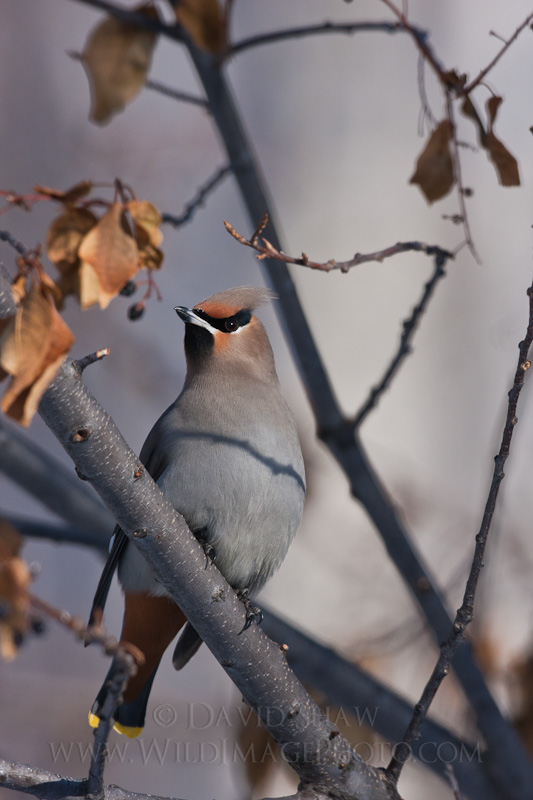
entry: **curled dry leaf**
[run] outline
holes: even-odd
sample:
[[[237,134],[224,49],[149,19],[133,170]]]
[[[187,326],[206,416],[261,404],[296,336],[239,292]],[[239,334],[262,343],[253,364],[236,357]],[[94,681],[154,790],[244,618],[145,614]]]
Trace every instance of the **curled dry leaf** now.
[[[77,269],[79,263],[78,253],[80,244],[86,235],[97,223],[97,217],[86,209],[69,208],[66,212],[55,219],[48,230],[46,242],[46,249],[48,257],[56,266],[63,276]]]
[[[415,172],[411,178],[410,183],[419,185],[427,200],[431,203],[444,197],[453,187],[454,179],[453,163],[449,148],[453,132],[453,127],[449,120],[442,120],[431,135],[417,162]]]
[[[5,520],[0,519],[0,605],[2,612],[0,619],[0,656],[6,660],[11,660],[15,657],[18,645],[28,630],[29,624],[29,598],[27,589],[31,580],[29,568],[19,555],[22,545],[22,538],[16,529]]]
[[[139,249],[132,235],[125,229],[123,205],[115,202],[84,238],[79,248],[78,254],[82,264],[80,270],[80,287],[81,303],[84,308],[97,302],[105,309],[111,300],[136,273],[139,268]],[[97,275],[99,288],[97,293],[93,272]],[[91,288],[87,295],[89,283]]]
[[[147,201],[135,201],[128,202],[127,207],[135,224],[135,238],[139,251],[139,268],[160,269],[163,259],[163,252],[158,248],[164,236],[159,228],[162,221],[161,214],[153,204]]]
[[[74,342],[74,336],[57,311],[49,289],[44,284],[34,283],[29,291],[20,302],[16,314],[3,325],[0,334],[0,373],[10,375],[12,379],[2,399],[1,407],[6,414],[24,426],[29,424],[37,409],[40,399],[55,376],[65,357]]]
[[[51,198],[52,199],[57,200],[67,205],[74,203],[87,195],[91,192],[93,185],[91,181],[85,180],[79,182],[69,189],[65,191],[57,190],[51,188],[38,185],[34,186],[34,192]]]
[[[503,97],[494,95],[490,97],[486,104],[486,108],[488,123],[488,130],[486,130],[481,119],[470,98],[466,96],[461,106],[461,111],[468,117],[472,119],[477,127],[480,145],[485,149],[496,170],[499,182],[504,186],[515,186],[520,185],[520,179],[517,161],[493,132],[493,126],[499,109],[503,101]]]
[[[495,135],[493,131],[493,126],[500,106],[504,99],[498,96],[492,96],[486,103],[487,114],[489,119],[489,130],[486,137],[485,145],[490,158],[496,170],[499,182],[503,186],[515,186],[520,185],[520,179],[517,160],[512,155],[501,141]]]
[[[177,21],[184,27],[197,47],[212,53],[220,53],[225,45],[225,34],[222,13],[218,0],[179,0],[179,2],[173,2]]]
[[[87,73],[91,89],[91,101],[90,120],[99,124],[105,124],[128,103],[132,101],[144,86],[150,65],[157,34],[146,31],[111,17],[105,19],[91,32],[82,55],[82,62]],[[144,4],[133,10],[150,18],[158,20],[157,10],[150,4]]]
[[[161,244],[163,237],[160,227],[162,223],[162,217],[160,212],[153,204],[148,201],[141,201],[135,200],[127,203],[127,207],[136,225],[142,227],[146,232],[152,245],[156,248]]]

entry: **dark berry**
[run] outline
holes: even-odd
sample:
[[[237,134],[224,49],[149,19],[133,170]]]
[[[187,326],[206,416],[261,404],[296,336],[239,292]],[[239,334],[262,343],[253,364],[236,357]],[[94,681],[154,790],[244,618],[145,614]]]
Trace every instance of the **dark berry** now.
[[[143,316],[145,308],[143,303],[138,303],[129,307],[128,312],[128,318],[132,321],[138,320]]]
[[[123,296],[128,297],[134,294],[137,289],[137,285],[134,281],[130,280],[122,287],[120,291],[120,295]]]

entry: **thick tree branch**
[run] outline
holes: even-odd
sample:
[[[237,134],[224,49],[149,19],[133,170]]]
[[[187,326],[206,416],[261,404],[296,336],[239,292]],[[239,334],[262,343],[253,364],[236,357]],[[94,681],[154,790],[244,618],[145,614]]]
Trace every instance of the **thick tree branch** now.
[[[14,790],[38,797],[42,800],[59,800],[63,798],[87,796],[87,781],[62,777],[56,773],[0,758],[0,787]],[[117,786],[106,786],[103,793],[104,800],[179,800],[175,798],[166,798],[155,795],[148,795],[124,790]]]
[[[4,418],[0,418],[0,470],[11,480],[39,499],[42,504],[76,528],[91,535],[97,532],[98,544],[103,544],[104,537],[109,538],[113,525],[112,517],[106,509],[97,501],[93,491],[76,478],[73,470],[69,470],[37,445],[31,442],[31,435],[25,435],[12,424],[7,424]]]

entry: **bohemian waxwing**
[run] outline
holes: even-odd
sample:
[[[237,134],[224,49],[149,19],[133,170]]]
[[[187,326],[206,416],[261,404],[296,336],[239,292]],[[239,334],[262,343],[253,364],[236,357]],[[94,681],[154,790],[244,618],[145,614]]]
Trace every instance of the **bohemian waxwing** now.
[[[183,517],[233,588],[253,597],[279,567],[301,522],[305,491],[304,465],[294,419],[281,393],[271,347],[263,325],[251,312],[273,296],[265,289],[239,287],[213,295],[191,309],[176,307],[176,312],[185,323],[186,380],[181,394],[153,426],[139,457],[166,496]],[[110,554],[96,592],[91,618],[97,609],[103,609],[115,567],[125,595],[125,611],[121,639],[136,645],[147,659],[125,689],[123,703],[115,710],[115,729],[133,738],[141,732],[151,686],[163,653],[187,620],[155,577],[139,552],[117,527]],[[176,646],[173,662],[177,670],[184,666],[202,642],[188,622]],[[93,727],[98,725],[98,713],[106,694],[105,681],[88,718]],[[258,609],[248,603],[247,622],[257,616]]]

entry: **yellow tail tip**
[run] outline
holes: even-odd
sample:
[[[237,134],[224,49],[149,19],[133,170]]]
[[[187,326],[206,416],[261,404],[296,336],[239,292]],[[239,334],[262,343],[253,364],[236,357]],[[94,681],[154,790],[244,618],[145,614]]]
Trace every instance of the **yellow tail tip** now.
[[[129,738],[134,738],[138,737],[141,733],[143,729],[142,727],[138,727],[128,726],[123,725],[116,721],[113,727],[115,731],[128,737]]]
[[[99,724],[100,720],[94,713],[90,712],[89,712],[88,716],[89,726],[93,728],[97,728]]]

